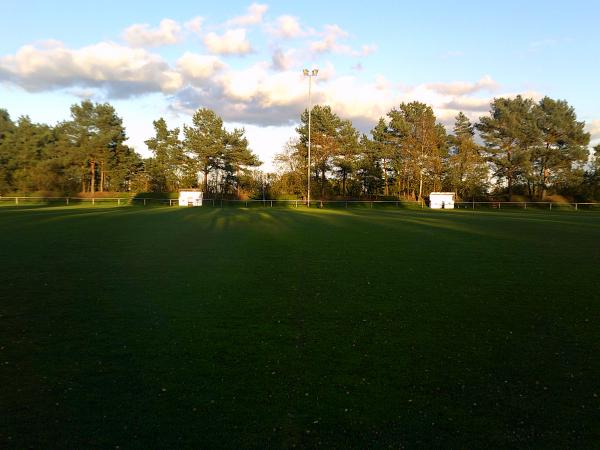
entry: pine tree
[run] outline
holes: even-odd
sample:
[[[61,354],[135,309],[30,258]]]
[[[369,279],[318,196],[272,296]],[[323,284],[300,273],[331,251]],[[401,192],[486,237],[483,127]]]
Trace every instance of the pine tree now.
[[[168,192],[176,190],[180,187],[180,182],[183,176],[183,167],[185,160],[185,156],[183,150],[183,145],[179,138],[180,131],[178,127],[169,131],[166,121],[162,118],[153,122],[155,132],[155,136],[145,141],[146,145],[153,154],[153,161],[148,162],[151,170],[151,176],[154,189],[163,192]]]
[[[394,146],[394,160],[398,171],[403,173],[406,183],[405,188],[409,188],[419,201],[423,200],[426,181],[430,191],[441,189],[443,174],[443,159],[447,150],[445,127],[438,123],[431,107],[419,102],[403,103],[397,108],[392,109],[388,114],[390,121],[387,129]]]
[[[534,191],[537,191],[539,198],[543,200],[550,185],[561,181],[565,184],[569,184],[574,169],[581,168],[587,161],[589,154],[587,149],[590,139],[590,134],[584,131],[585,123],[578,121],[574,110],[566,101],[552,99],[545,96],[535,108],[536,123],[541,133],[541,143],[532,150],[531,159],[533,173]]]
[[[325,197],[325,193],[327,182],[327,174],[331,169],[333,158],[337,153],[339,148],[339,132],[342,125],[342,121],[337,114],[334,113],[329,106],[315,105],[311,112],[311,167],[314,171],[315,179],[320,181],[321,198]],[[301,124],[296,130],[299,135],[298,149],[303,158],[307,158],[308,150],[308,112],[306,109],[301,116]]]
[[[513,99],[505,98],[496,98],[491,104],[490,116],[481,117],[477,127],[486,145],[487,160],[491,163],[494,176],[500,181],[506,180],[509,200],[512,200],[513,189],[515,184],[521,180],[523,175],[529,170],[529,165],[531,152],[541,143],[541,136],[536,124],[535,105],[533,100],[518,96]]]
[[[389,181],[390,175],[393,171],[392,164],[393,160],[394,148],[393,142],[384,118],[379,118],[377,125],[371,130],[373,150],[376,152],[376,159],[380,162],[384,179],[383,186],[383,192],[384,196],[390,196]]]
[[[256,155],[249,149],[247,139],[244,135],[246,130],[242,129],[235,129],[231,132],[225,132],[225,137],[224,142],[225,146],[224,157],[224,167],[229,176],[235,183],[236,195],[240,199],[242,172],[247,170],[252,167],[258,167],[261,163]]]
[[[226,132],[223,127],[223,121],[215,112],[209,109],[203,108],[196,111],[192,118],[192,126],[184,125],[184,148],[192,157],[197,171],[203,172],[203,184],[205,192],[208,192],[208,177],[211,172],[220,169],[225,148]]]
[[[453,191],[457,192],[458,196],[462,198],[469,198],[484,193],[487,182],[487,167],[485,160],[481,154],[482,149],[475,141],[474,135],[475,135],[474,127],[466,116],[461,112],[456,116],[453,134],[449,136],[449,142],[450,150],[447,162],[447,181]]]

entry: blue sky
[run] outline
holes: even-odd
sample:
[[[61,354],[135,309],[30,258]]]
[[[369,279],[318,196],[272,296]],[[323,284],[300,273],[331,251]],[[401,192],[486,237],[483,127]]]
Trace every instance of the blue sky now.
[[[566,100],[575,107],[580,119],[585,120],[595,139],[600,138],[600,105],[597,87],[600,64],[597,59],[600,30],[597,26],[600,4],[591,1],[553,2],[401,2],[383,1],[334,3],[309,1],[295,2],[173,2],[111,1],[96,2],[3,0],[0,18],[0,108],[7,108],[14,118],[27,113],[34,120],[52,123],[68,118],[70,105],[84,98],[113,103],[124,120],[131,143],[141,154],[147,154],[143,141],[152,135],[152,120],[164,115],[171,126],[182,126],[197,107],[213,107],[232,126],[245,125],[251,145],[266,163],[294,132],[294,125],[306,101],[306,81],[301,76],[302,67],[317,67],[321,70],[315,86],[315,100],[330,104],[339,115],[353,120],[365,132],[382,114],[402,101],[419,100],[432,104],[440,120],[448,125],[460,109],[474,119],[485,113],[491,97],[521,93],[535,98],[545,95]]]

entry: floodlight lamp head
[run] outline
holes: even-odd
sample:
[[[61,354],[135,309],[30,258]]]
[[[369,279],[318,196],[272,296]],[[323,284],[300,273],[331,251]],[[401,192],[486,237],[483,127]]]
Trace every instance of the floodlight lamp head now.
[[[309,72],[308,69],[304,69],[303,72],[304,76],[309,76]]]
[[[312,76],[317,76],[318,72],[318,69],[313,69],[312,72]]]

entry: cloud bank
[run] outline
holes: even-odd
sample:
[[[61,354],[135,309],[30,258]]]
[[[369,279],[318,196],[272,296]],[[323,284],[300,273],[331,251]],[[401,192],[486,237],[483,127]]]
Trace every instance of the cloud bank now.
[[[163,19],[158,28],[152,28],[147,24],[134,24],[124,30],[123,34],[123,38],[130,46],[139,47],[153,47],[176,44],[182,40],[182,27],[176,21],[169,19]]]
[[[16,85],[30,92],[61,90],[79,96],[94,96],[107,99],[120,99],[161,92],[174,113],[189,115],[199,107],[212,108],[227,121],[265,126],[283,126],[296,123],[307,102],[307,80],[300,71],[304,67],[314,67],[314,61],[321,61],[319,76],[314,80],[313,103],[327,103],[341,116],[352,120],[365,132],[391,109],[401,103],[416,100],[430,104],[444,124],[450,124],[461,110],[474,120],[487,112],[493,96],[511,96],[489,75],[485,74],[476,80],[463,80],[406,86],[380,75],[365,75],[366,58],[378,48],[374,44],[356,44],[349,32],[336,24],[328,24],[318,30],[302,25],[298,17],[283,14],[269,20],[267,5],[254,3],[242,14],[217,25],[208,24],[201,15],[181,23],[165,18],[155,28],[148,24],[133,24],[122,32],[123,43],[108,41],[72,49],[57,40],[24,45],[13,54],[0,56],[0,82]],[[255,46],[250,40],[260,32],[268,43],[268,51]],[[171,59],[162,56],[156,48],[166,45],[179,45],[169,52]],[[327,58],[334,58],[336,62],[348,60],[346,72],[338,73],[339,68]],[[600,126],[596,120],[590,127],[595,136],[600,134]],[[188,40],[192,42],[185,50],[179,46]],[[523,94],[538,98],[540,94],[529,92]]]

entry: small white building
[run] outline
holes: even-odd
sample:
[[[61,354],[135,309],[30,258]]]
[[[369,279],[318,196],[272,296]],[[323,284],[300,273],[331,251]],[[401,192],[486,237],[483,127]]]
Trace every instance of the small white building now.
[[[435,209],[454,209],[455,194],[452,192],[432,192],[429,196],[430,204],[430,208]]]
[[[179,198],[178,202],[179,206],[202,206],[203,194],[202,190],[196,189],[188,189],[184,190],[179,190]]]

